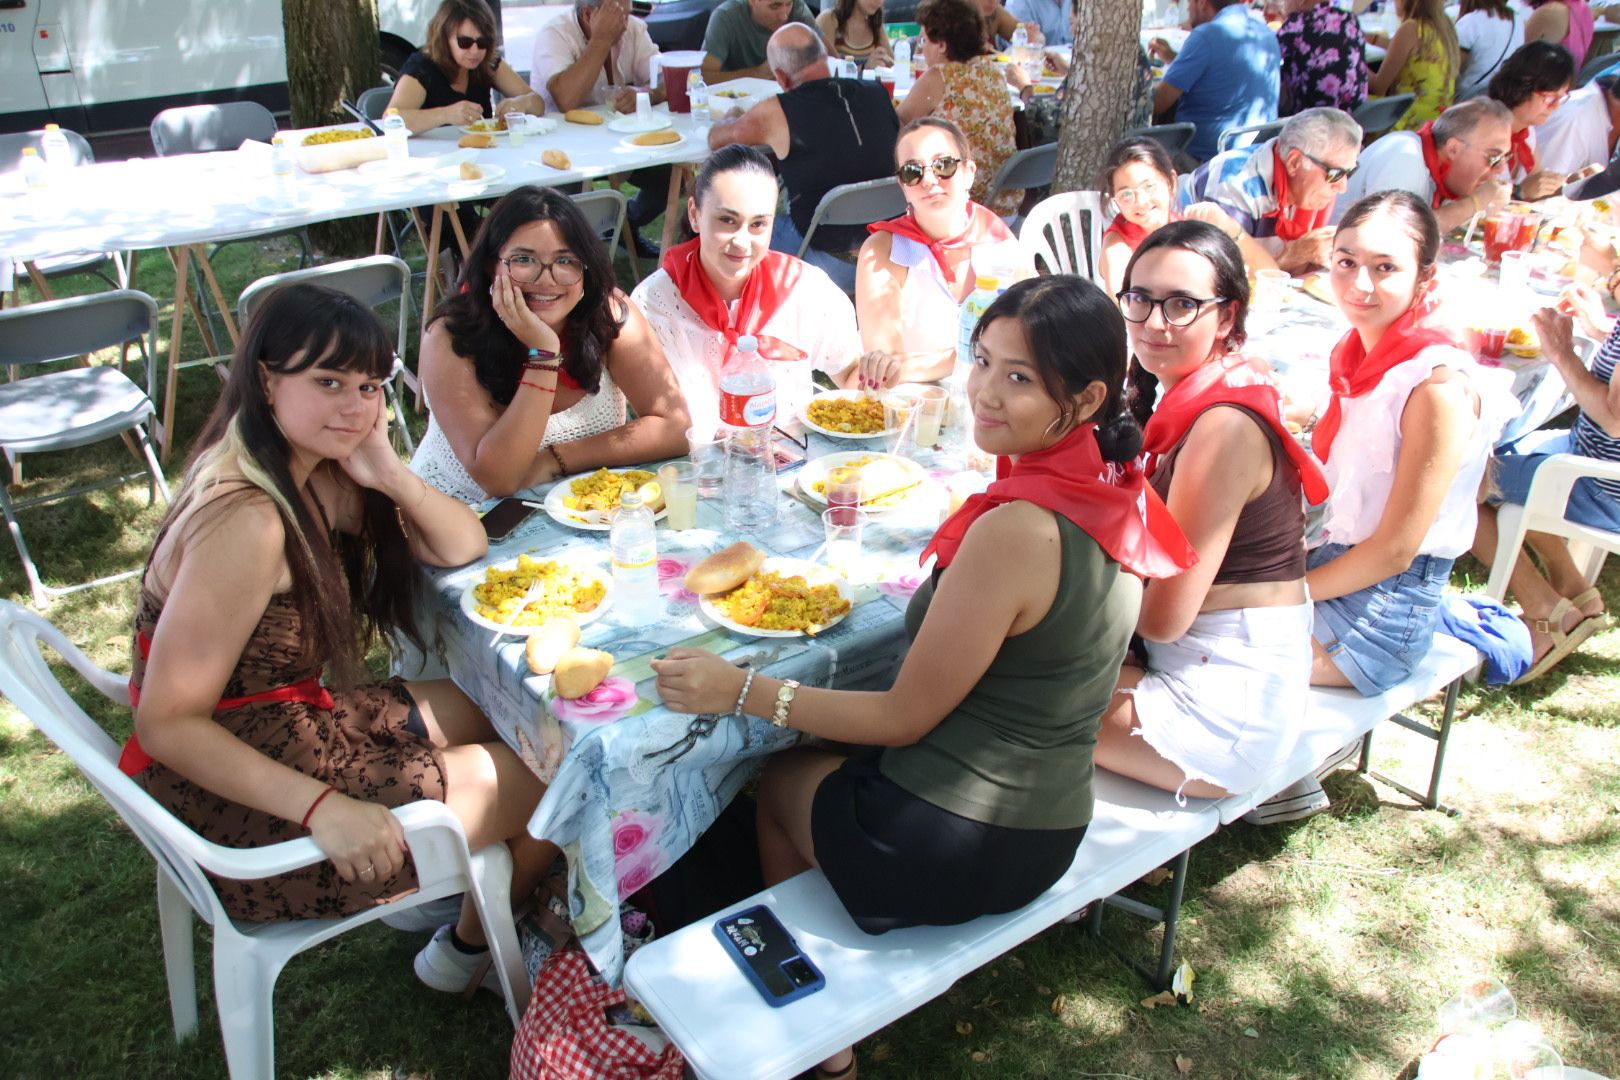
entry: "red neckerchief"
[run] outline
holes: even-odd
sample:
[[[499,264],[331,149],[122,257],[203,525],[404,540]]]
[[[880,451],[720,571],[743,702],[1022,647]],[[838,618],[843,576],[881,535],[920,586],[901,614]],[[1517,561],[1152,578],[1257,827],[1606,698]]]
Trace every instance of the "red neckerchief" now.
[[[1433,121],[1425,123],[1418,131],[1424,163],[1436,186],[1431,202],[1431,209],[1437,209],[1451,196],[1445,183],[1451,168],[1451,162],[1441,160],[1433,135]]]
[[[786,301],[801,278],[803,265],[796,257],[770,250],[749,276],[739,297],[735,324],[731,320],[727,304],[720,296],[701,265],[698,238],[669,248],[662,261],[662,267],[669,275],[681,296],[705,325],[724,336],[729,345],[735,345],[740,336],[756,336],[760,355],[773,360],[803,360],[808,354],[788,343],[759,333]]]
[[[1126,218],[1121,212],[1116,214],[1103,234],[1116,233],[1133,252],[1149,234],[1148,230]],[[1167,221],[1179,221],[1181,216],[1173,207]]]
[[[984,493],[973,495],[940,526],[918,560],[920,564],[935,553],[940,569],[949,565],[974,519],[1003,502],[1025,500],[1062,515],[1091,536],[1113,560],[1139,577],[1171,577],[1194,565],[1199,559],[1155,492],[1147,484],[1139,463],[1105,463],[1095,438],[1096,424],[1082,424],[1052,447],[1021,455],[1015,463],[1003,456],[997,459],[997,478]]]
[[[1533,171],[1535,163],[1535,150],[1529,145],[1530,130],[1528,126],[1521,130],[1511,133],[1511,152],[1518,166],[1528,175]]]
[[[568,353],[565,335],[559,332],[559,338],[563,359],[563,366],[558,369],[557,380],[559,386],[579,390],[583,389],[581,385],[567,370],[566,366]],[[469,285],[464,281],[460,286],[458,292],[464,294],[469,292]]]
[[[974,202],[968,202],[968,223],[962,232],[954,236],[937,240],[927,235],[916,221],[911,211],[897,218],[867,225],[870,233],[887,232],[910,239],[928,248],[947,281],[955,281],[955,272],[974,246],[983,243],[1014,240],[1014,236],[1001,219],[988,209]]]
[[[240,697],[222,698],[214,707],[215,713],[228,711],[249,704],[265,702],[288,701],[304,703],[329,712],[335,707],[335,701],[316,675],[295,683]],[[118,765],[119,770],[133,777],[153,764],[154,760],[140,745],[136,736],[133,732],[122,749]],[[153,642],[151,636],[143,631],[137,634],[137,645],[141,658],[147,660]],[[138,707],[140,690],[131,679],[128,686],[131,709]]]
[[[1284,160],[1273,143],[1273,188],[1277,204],[1276,210],[1263,216],[1276,219],[1276,236],[1285,242],[1299,239],[1312,230],[1327,225],[1333,204],[1315,211],[1306,211],[1299,207],[1289,207],[1289,183]]]
[[[1201,413],[1216,405],[1233,404],[1252,410],[1277,434],[1288,458],[1298,472],[1304,494],[1313,506],[1328,498],[1328,486],[1317,463],[1289,433],[1282,417],[1280,394],[1265,370],[1244,357],[1230,354],[1208,361],[1192,374],[1176,383],[1160,400],[1144,430],[1144,451],[1151,456],[1147,471],[1151,477],[1163,455],[1176,448]]]
[[[1341,404],[1342,399],[1360,397],[1375,388],[1388,371],[1431,345],[1443,344],[1460,345],[1455,335],[1441,325],[1425,325],[1420,319],[1431,313],[1420,300],[1388,328],[1372,351],[1368,354],[1358,331],[1352,329],[1337,343],[1331,353],[1329,378],[1332,395],[1315,428],[1312,438],[1313,452],[1321,460],[1326,463],[1342,419]]]

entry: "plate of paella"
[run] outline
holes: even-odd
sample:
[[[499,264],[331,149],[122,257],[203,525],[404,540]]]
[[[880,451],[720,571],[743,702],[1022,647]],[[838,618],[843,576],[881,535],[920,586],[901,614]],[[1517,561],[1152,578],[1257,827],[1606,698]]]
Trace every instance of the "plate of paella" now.
[[[700,610],[717,624],[740,635],[780,638],[814,636],[843,620],[852,608],[850,585],[844,577],[827,566],[792,558],[768,558],[752,576],[732,590],[701,597]]]
[[[525,636],[538,632],[549,619],[559,615],[571,615],[582,625],[597,620],[611,604],[612,582],[605,572],[588,564],[562,559],[536,558],[526,554],[491,565],[462,592],[460,609],[474,624],[499,633]]]
[[[622,490],[627,487],[642,489],[643,501],[653,509],[655,520],[662,520],[668,513],[654,472],[643,469],[610,469],[603,467],[591,473],[568,478],[554,485],[544,500],[543,507],[553,519],[569,527],[592,531],[610,530],[612,514],[619,507]]]
[[[821,434],[838,439],[863,440],[878,438],[890,433],[887,428],[884,406],[880,398],[864,391],[851,389],[826,392],[814,396],[801,407],[800,418],[807,427]]]

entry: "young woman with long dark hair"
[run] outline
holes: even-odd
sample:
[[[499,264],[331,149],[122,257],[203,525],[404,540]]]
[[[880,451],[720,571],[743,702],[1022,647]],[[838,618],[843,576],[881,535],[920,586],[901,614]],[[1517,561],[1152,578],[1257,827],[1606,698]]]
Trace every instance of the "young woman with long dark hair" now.
[[[444,125],[467,125],[484,118],[518,112],[541,116],[545,111],[544,97],[527,84],[502,57],[499,50],[499,35],[494,16],[484,0],[444,0],[429,23],[424,47],[411,55],[402,66],[388,107],[397,109],[412,134]],[[492,90],[498,90],[504,96],[499,105],[492,105]]]
[[[816,25],[824,40],[829,55],[862,62],[871,67],[889,66],[893,61],[884,24],[884,0],[839,0],[834,7],[822,11],[816,18]]]

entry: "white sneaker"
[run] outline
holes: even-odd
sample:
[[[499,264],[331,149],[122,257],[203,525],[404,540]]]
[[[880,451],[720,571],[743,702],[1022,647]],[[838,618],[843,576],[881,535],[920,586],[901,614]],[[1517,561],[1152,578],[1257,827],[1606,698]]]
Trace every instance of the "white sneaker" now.
[[[1362,742],[1362,738],[1358,737],[1349,741],[1340,748],[1327,756],[1319,766],[1314,770],[1313,775],[1320,780],[1354,758],[1359,759]]]
[[[426,946],[416,955],[413,966],[417,977],[430,988],[449,993],[466,993],[478,987],[500,993],[499,977],[492,963],[492,953],[487,949],[475,954],[466,954],[457,949],[451,942],[452,925],[445,925],[440,927]]]
[[[459,917],[463,898],[463,894],[455,894],[382,916],[380,920],[383,924],[401,932],[416,933],[430,933],[447,924],[454,924]]]
[[[1329,798],[1314,775],[1307,775],[1258,805],[1243,815],[1241,820],[1254,825],[1273,825],[1302,820],[1328,809],[1331,804]]]

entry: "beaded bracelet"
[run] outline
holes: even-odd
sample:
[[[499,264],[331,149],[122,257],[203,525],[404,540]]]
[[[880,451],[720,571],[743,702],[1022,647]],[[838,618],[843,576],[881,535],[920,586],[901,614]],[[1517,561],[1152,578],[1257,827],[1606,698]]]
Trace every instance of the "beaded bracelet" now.
[[[568,468],[557,448],[557,444],[552,444],[546,448],[557,464],[560,475],[568,475]]]
[[[308,832],[310,819],[317,808],[325,798],[337,791],[335,787],[329,786],[313,800],[300,823],[300,828]]]
[[[748,668],[745,679],[732,714],[741,717],[744,711],[744,704],[748,693],[755,676],[755,670]]]

